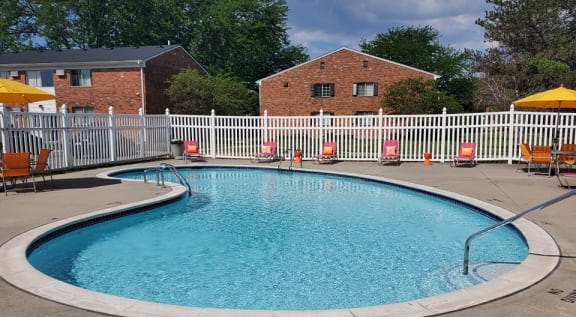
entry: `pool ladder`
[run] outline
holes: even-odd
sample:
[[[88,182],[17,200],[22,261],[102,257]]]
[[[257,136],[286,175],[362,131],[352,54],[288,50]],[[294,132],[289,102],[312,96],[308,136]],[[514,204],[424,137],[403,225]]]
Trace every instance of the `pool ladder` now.
[[[278,166],[278,170],[282,172],[282,171],[286,171],[291,172],[293,168],[294,158],[294,154],[293,149],[287,149],[284,154],[283,158],[280,162]],[[283,161],[285,160],[286,156],[289,156],[290,160],[290,164],[287,169],[283,169],[281,166]]]
[[[576,195],[576,189],[575,189],[553,198],[535,206],[517,214],[511,217],[484,229],[475,233],[468,237],[465,243],[465,248],[463,268],[463,274],[467,276],[469,269],[469,261],[470,245],[473,239],[477,238],[487,233],[509,224],[514,221],[534,211],[539,210],[554,204],[574,195]]]
[[[170,171],[179,181],[182,185],[187,187],[187,192],[190,193],[192,192],[190,184],[186,181],[182,174],[173,165],[165,163],[161,163],[160,165],[154,168],[144,170],[144,182],[147,182],[147,172],[154,170],[155,172],[157,185],[162,185],[160,186],[165,187],[164,172],[166,170]]]

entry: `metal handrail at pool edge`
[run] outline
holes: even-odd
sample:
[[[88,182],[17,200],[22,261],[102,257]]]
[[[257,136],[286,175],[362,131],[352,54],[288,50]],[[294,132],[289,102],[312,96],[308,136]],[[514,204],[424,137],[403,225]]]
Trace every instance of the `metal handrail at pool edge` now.
[[[576,189],[567,192],[528,209],[502,221],[484,229],[475,233],[468,237],[465,243],[465,248],[463,268],[463,274],[466,275],[468,274],[469,266],[469,261],[470,245],[472,240],[494,230],[509,224],[514,221],[534,211],[539,210],[554,204],[574,195],[576,195]]]

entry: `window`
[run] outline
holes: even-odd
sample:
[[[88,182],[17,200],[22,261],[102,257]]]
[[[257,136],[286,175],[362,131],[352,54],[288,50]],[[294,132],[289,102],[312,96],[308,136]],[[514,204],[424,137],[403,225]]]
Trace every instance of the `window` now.
[[[53,70],[43,70],[39,71],[26,71],[26,83],[31,86],[36,87],[54,87],[53,78]]]
[[[0,71],[0,78],[4,79],[8,79],[9,77],[9,72],[7,71]]]
[[[353,113],[354,116],[358,116],[358,117],[354,119],[354,124],[357,126],[373,126],[375,125],[377,112],[369,111],[357,111]]]
[[[76,107],[72,107],[72,113],[94,113],[94,107],[90,106],[74,106]]]
[[[322,126],[332,126],[332,116],[335,115],[331,112],[323,112],[323,121]],[[320,119],[318,118],[312,118],[312,126],[320,126]],[[320,114],[320,112],[313,112],[312,111],[311,116],[319,116]]]
[[[91,70],[89,69],[74,69],[70,71],[70,85],[76,87],[87,87],[91,86]]]
[[[378,83],[374,82],[364,82],[360,83],[357,83],[353,84],[353,96],[377,96],[378,94]]]
[[[311,97],[334,97],[335,95],[334,84],[332,83],[320,83],[316,84],[312,84],[310,93]]]

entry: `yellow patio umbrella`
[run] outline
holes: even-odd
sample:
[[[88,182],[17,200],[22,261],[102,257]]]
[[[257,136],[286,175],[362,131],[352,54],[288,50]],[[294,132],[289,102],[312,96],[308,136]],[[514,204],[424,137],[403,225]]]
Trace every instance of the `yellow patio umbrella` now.
[[[559,116],[561,108],[576,108],[576,90],[569,89],[561,86],[557,88],[544,91],[516,100],[512,102],[515,106],[539,108],[546,108],[557,109],[556,132],[555,138],[558,139]]]
[[[49,93],[31,86],[23,84],[19,82],[12,80],[4,79],[0,78],[0,103],[4,103],[21,104],[40,101],[47,100],[55,99],[55,96]]]

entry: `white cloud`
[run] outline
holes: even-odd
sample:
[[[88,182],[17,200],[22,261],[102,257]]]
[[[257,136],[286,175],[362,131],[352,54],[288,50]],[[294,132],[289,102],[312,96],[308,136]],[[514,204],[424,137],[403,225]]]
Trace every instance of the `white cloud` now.
[[[483,29],[475,24],[476,19],[484,17],[484,12],[489,8],[484,0],[409,0],[397,1],[375,0],[287,0],[289,9],[288,22],[290,39],[293,44],[301,44],[308,48],[308,53],[313,57],[324,54],[334,49],[344,46],[356,49],[362,39],[372,40],[379,33],[386,33],[390,28],[410,26],[420,27],[429,25],[439,32],[442,44],[451,46],[457,49],[471,48],[480,49],[487,47],[483,42]]]

